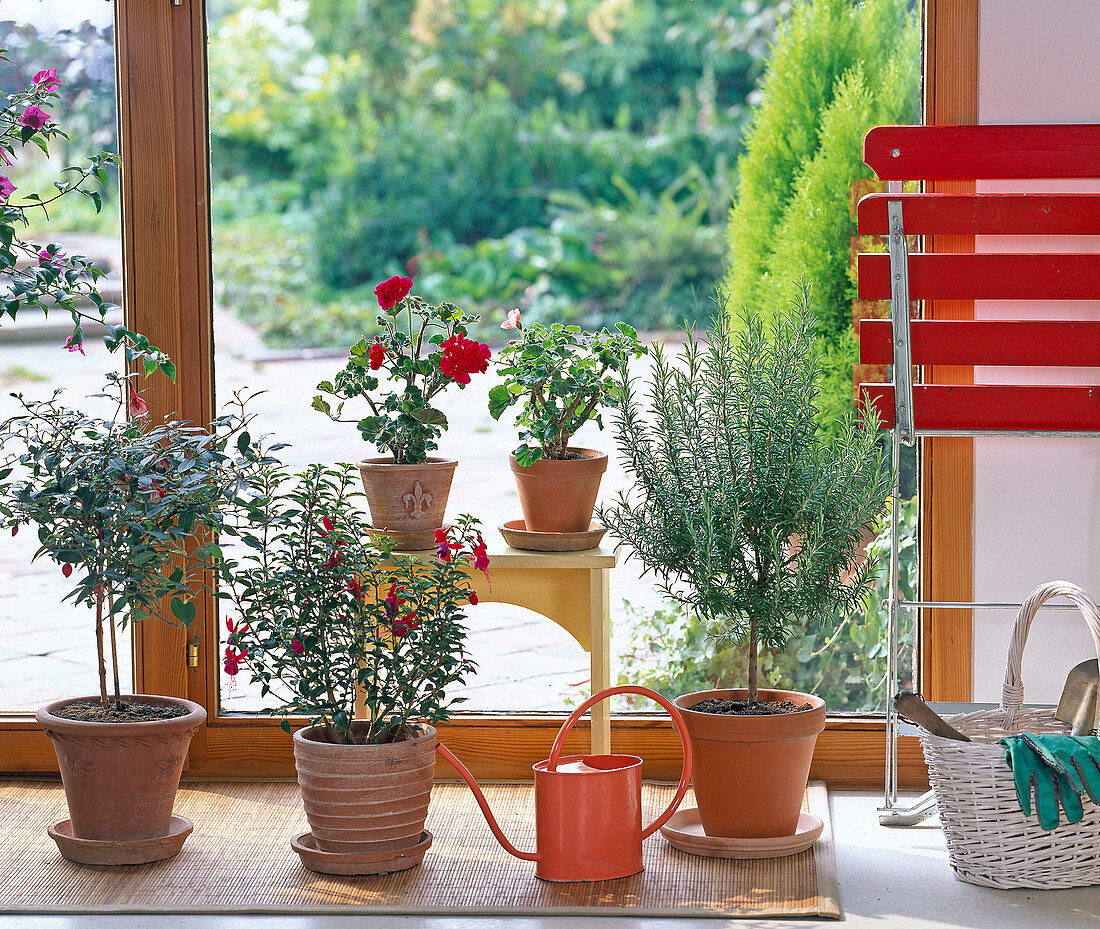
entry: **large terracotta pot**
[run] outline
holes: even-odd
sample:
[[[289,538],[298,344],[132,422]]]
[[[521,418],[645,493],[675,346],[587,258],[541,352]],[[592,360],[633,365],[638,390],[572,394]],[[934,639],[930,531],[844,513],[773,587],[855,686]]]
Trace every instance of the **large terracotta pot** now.
[[[570,447],[568,451],[580,454],[582,458],[571,460],[541,459],[528,466],[519,465],[514,456],[510,456],[510,465],[515,477],[526,530],[532,532],[583,532],[590,528],[594,508],[602,477],[607,468],[608,460],[606,453],[591,449]]]
[[[414,739],[379,745],[339,745],[326,740],[323,729],[316,727],[295,731],[293,738],[295,762],[306,815],[316,847],[324,852],[364,855],[390,851],[397,853],[422,843],[435,765],[436,729],[425,724]],[[426,849],[424,845],[417,858],[403,867],[418,864]]]
[[[394,541],[404,548],[406,544],[419,543],[420,548],[434,546],[434,530],[442,527],[452,480],[457,461],[452,459],[430,458],[421,464],[395,464],[388,458],[366,459],[358,463],[374,529],[394,531]]]
[[[37,711],[36,717],[52,741],[57,756],[71,819],[72,835],[79,839],[121,842],[150,839],[169,834],[173,805],[192,736],[208,715],[200,705],[183,699],[151,695],[123,696],[125,702],[186,706],[188,714],[171,719],[136,722],[100,722],[66,719],[55,714],[67,704],[84,701],[98,701],[98,696],[65,699],[50,703]]]
[[[758,690],[760,701],[789,700],[797,704],[811,703],[811,709],[796,713],[770,716],[735,716],[692,711],[693,706],[710,698],[746,700],[747,689],[705,691],[679,696],[673,701],[684,717],[691,737],[694,760],[692,778],[703,828],[708,836],[747,838],[792,836],[796,831],[817,735],[825,727],[825,702],[817,696],[781,690]]]

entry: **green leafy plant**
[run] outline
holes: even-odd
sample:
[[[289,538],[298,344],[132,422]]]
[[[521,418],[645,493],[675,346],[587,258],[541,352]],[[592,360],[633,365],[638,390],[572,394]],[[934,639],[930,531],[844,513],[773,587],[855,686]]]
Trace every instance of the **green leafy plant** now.
[[[418,721],[441,722],[460,698],[449,699],[444,690],[475,670],[465,648],[464,605],[478,601],[469,584],[469,566],[488,571],[488,561],[476,521],[463,515],[449,532],[439,531],[440,549],[434,563],[394,555],[386,537],[372,538],[355,501],[363,495],[353,491],[347,468],[315,465],[295,476],[278,467],[265,468],[255,496],[246,504],[232,530],[245,554],[223,565],[223,593],[239,614],[225,622],[230,633],[225,656],[225,672],[235,675],[246,663],[264,695],[274,693],[284,704],[264,712],[304,714],[338,744],[396,742],[410,735]],[[367,715],[364,726],[354,726],[357,690],[362,693]]]
[[[169,419],[152,427],[146,422],[147,406],[124,376],[110,374],[107,388],[116,405],[112,418],[98,418],[61,406],[59,390],[46,400],[28,400],[14,393],[24,412],[0,424],[0,446],[14,443],[22,448],[0,462],[0,519],[14,534],[25,524],[37,524],[40,545],[34,557],[46,556],[60,565],[64,578],[74,578],[67,598],[94,609],[101,707],[110,712],[104,642],[105,625],[110,632],[114,712],[122,712],[115,628],[155,615],[175,624],[189,625],[196,613],[193,595],[206,584],[221,552],[213,540],[223,525],[224,515],[263,457],[247,431],[246,400],[237,397],[226,415],[215,419],[208,430]]]
[[[425,462],[428,452],[437,448],[436,440],[448,426],[444,413],[430,405],[434,397],[454,382],[465,388],[472,373],[485,373],[491,354],[489,347],[467,338],[467,324],[478,321],[452,304],[430,305],[410,293],[412,279],[395,276],[379,284],[374,292],[385,315],[377,319],[382,331],[370,345],[364,337],[351,348],[348,363],[333,381],[320,382],[317,389],[341,399],[335,410],[321,395],[314,398],[313,407],[336,421],[354,422],[340,418],[345,401],[354,398],[365,400],[372,413],[356,423],[364,440],[373,443],[382,453],[391,453],[395,464],[412,464]],[[376,399],[373,394],[379,387],[379,378],[370,372],[384,369],[402,387]],[[405,312],[407,329],[400,328],[399,315]]]
[[[601,407],[615,405],[621,397],[620,383],[615,376],[625,374],[629,360],[646,354],[647,348],[639,343],[636,331],[625,323],[618,323],[615,331],[584,332],[580,327],[556,323],[548,327],[539,324],[523,328],[518,310],[512,310],[502,327],[518,329],[521,334],[500,352],[499,371],[503,381],[489,391],[490,416],[498,420],[505,410],[522,400],[523,404],[517,416],[522,444],[513,452],[518,464],[527,466],[541,459],[563,460],[570,457],[569,444],[576,431],[590,419],[603,428]]]
[[[21,194],[18,200],[11,199],[20,186],[8,177],[0,174],[0,280],[6,285],[0,297],[0,321],[5,315],[14,320],[21,311],[35,308],[46,314],[55,307],[70,314],[74,329],[63,347],[83,353],[84,322],[103,323],[109,311],[118,308],[101,297],[97,284],[105,272],[84,256],[65,255],[57,244],[42,245],[23,238],[20,232],[28,227],[31,214],[39,212],[46,217],[50,208],[63,198],[76,193],[89,198],[98,214],[102,207],[102,190],[108,183],[107,169],[118,164],[118,155],[100,151],[88,157],[87,165],[64,168],[49,197],[34,193]],[[45,109],[58,101],[59,80],[56,67],[36,72],[29,87],[4,95],[0,115],[0,167],[15,165],[25,145],[33,145],[49,158],[51,142],[68,138]],[[105,343],[110,352],[122,347],[128,364],[141,363],[147,375],[158,369],[173,379],[177,376],[174,363],[145,337],[122,326],[106,325]],[[5,49],[0,49],[0,64],[10,65]]]
[[[834,441],[822,443],[816,431],[819,367],[807,286],[786,313],[767,328],[759,316],[748,316],[736,336],[722,307],[701,344],[689,340],[680,366],[672,363],[655,347],[647,404],[642,405],[628,376],[623,378],[623,400],[615,421],[622,460],[633,480],[634,502],[625,490],[614,505],[598,510],[600,519],[659,580],[663,591],[712,624],[718,644],[748,642],[748,700],[757,701],[759,647],[783,648],[799,616],[817,624],[838,610],[854,609],[873,580],[873,563],[856,556],[886,504],[888,484],[872,422],[861,430],[850,417]]]

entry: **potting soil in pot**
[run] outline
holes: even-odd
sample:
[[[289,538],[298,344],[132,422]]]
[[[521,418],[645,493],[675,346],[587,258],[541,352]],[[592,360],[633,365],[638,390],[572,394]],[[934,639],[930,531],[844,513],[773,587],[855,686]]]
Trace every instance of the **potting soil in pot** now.
[[[178,718],[188,714],[189,709],[184,706],[171,704],[157,705],[141,703],[127,702],[117,705],[112,699],[105,710],[98,701],[80,701],[69,704],[59,709],[54,715],[67,719],[94,722],[140,722]]]
[[[779,715],[801,712],[812,709],[811,703],[797,704],[789,700],[777,701],[765,701],[751,702],[743,700],[738,700],[711,698],[694,705],[689,708],[697,712],[726,715],[754,716]]]

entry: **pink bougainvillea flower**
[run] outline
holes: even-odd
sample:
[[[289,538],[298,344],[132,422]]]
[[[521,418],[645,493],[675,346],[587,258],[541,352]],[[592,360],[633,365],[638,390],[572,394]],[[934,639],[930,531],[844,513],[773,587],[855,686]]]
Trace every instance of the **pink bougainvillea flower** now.
[[[129,400],[127,406],[127,414],[130,419],[136,419],[149,415],[149,409],[148,405],[139,395],[132,385],[128,385],[129,389]]]
[[[304,644],[296,637],[291,640],[290,645],[291,649],[295,654],[300,655],[304,654]]]
[[[48,248],[43,248],[38,253],[38,265],[51,265],[57,268],[67,255],[59,250],[51,254]]]
[[[19,123],[23,126],[34,130],[38,130],[44,127],[50,120],[50,115],[38,105],[34,104],[26,108],[19,118]]]
[[[17,188],[11,183],[10,179],[4,176],[0,175],[0,201],[6,201]]]
[[[467,339],[464,333],[460,332],[441,343],[443,353],[440,362],[440,370],[446,376],[463,385],[470,383],[470,373],[486,373],[491,355],[490,347],[476,341]]]
[[[57,91],[59,84],[56,67],[38,71],[34,76],[32,80],[35,85],[40,85],[40,89],[49,92]]]
[[[372,370],[377,370],[381,368],[386,358],[386,351],[385,347],[380,341],[376,339],[369,349],[369,365]]]
[[[521,320],[521,311],[517,308],[513,308],[508,311],[506,320],[500,324],[500,328],[506,330],[519,328],[522,329]]]
[[[248,652],[247,648],[239,651],[235,650],[231,645],[227,645],[224,658],[223,666],[226,674],[232,676],[237,674],[241,665],[245,662]]]
[[[86,354],[83,347],[83,343],[80,341],[74,341],[74,337],[70,335],[63,347],[67,349],[71,353],[79,351],[82,355]]]
[[[407,297],[412,287],[412,279],[396,275],[377,285],[374,291],[382,310],[387,311],[391,309]]]
[[[63,576],[66,578],[70,577],[73,572],[73,565],[68,563],[64,563],[61,568]]]

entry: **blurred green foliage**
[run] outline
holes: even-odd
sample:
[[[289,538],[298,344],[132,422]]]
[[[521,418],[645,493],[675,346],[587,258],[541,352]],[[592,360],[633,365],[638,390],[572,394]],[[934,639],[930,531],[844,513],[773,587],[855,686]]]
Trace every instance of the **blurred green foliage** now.
[[[862,161],[862,137],[873,125],[916,122],[919,114],[919,24],[909,0],[871,0],[857,5],[848,0],[810,0],[798,6],[778,33],[762,86],[763,101],[744,137],[744,152],[738,162],[739,184],[729,224],[729,270],[722,285],[734,308],[742,306],[768,317],[785,312],[790,291],[784,285],[805,278],[812,282],[825,369],[818,421],[827,432],[852,407],[851,366],[857,358],[851,323],[851,302],[856,297],[849,250],[856,226],[849,213],[848,189],[855,179],[874,176]]]

